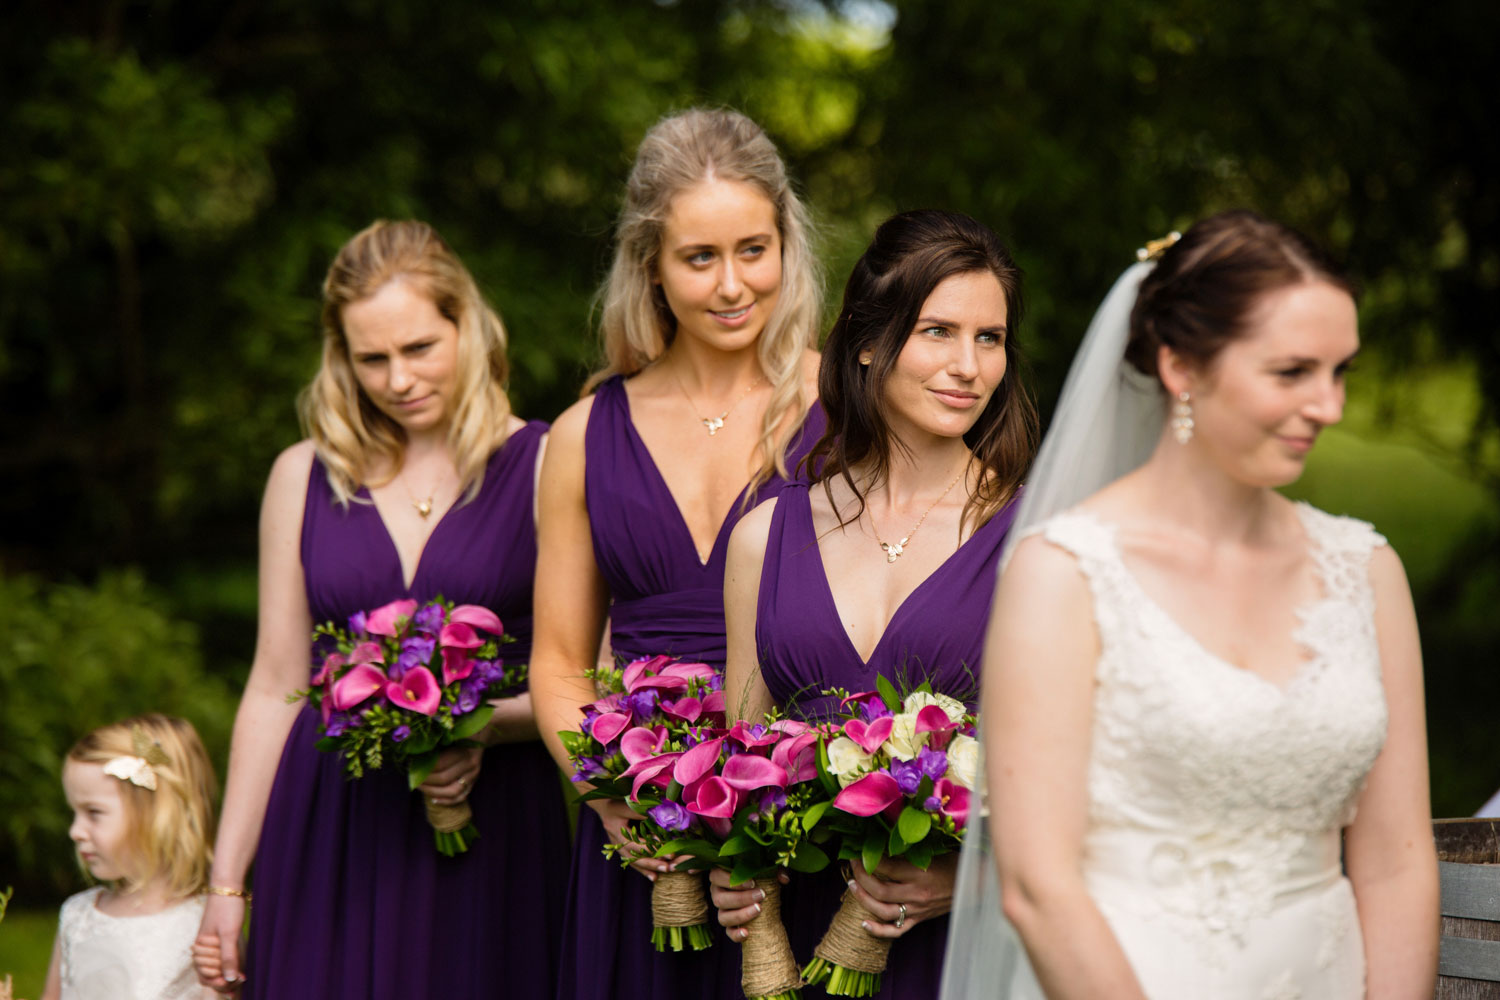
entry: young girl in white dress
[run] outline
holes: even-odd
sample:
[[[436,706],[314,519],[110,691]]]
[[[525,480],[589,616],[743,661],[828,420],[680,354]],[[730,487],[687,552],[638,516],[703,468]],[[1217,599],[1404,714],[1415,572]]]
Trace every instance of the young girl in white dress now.
[[[990,805],[1005,913],[1019,934],[1037,979],[1000,989],[992,978],[954,989],[974,957],[951,951],[947,997],[1145,1000],[1352,1000],[1432,997],[1437,953],[1438,891],[1429,813],[1421,663],[1411,599],[1397,555],[1368,524],[1295,504],[1275,491],[1297,478],[1319,432],[1342,417],[1345,374],[1360,344],[1349,282],[1301,235],[1250,212],[1230,212],[1197,223],[1155,263],[1136,266],[1118,283],[1086,338],[1029,485],[1021,535],[999,585],[985,656],[983,699]],[[956,905],[955,926],[972,922]]]
[[[85,736],[68,752],[61,781],[74,817],[69,832],[87,875],[104,883],[70,897],[64,903],[42,1000],[202,1000],[215,994],[198,984],[191,953],[203,910],[213,834],[214,771],[195,729],[184,720],[151,714],[106,726]]]

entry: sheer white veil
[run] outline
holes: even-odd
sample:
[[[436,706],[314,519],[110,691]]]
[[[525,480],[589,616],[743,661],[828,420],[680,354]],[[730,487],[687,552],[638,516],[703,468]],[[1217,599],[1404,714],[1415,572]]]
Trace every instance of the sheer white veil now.
[[[1092,320],[1068,374],[1054,417],[1028,478],[1018,516],[1007,541],[1005,556],[1031,528],[1076,504],[1145,461],[1160,438],[1165,417],[1165,401],[1160,385],[1124,360],[1130,317],[1140,282],[1154,265],[1146,261],[1130,266],[1115,283]],[[1030,1000],[1042,997],[1016,933],[1002,915],[998,876],[987,824],[972,813],[958,868],[942,979],[941,1000]],[[979,788],[986,787],[981,770]]]

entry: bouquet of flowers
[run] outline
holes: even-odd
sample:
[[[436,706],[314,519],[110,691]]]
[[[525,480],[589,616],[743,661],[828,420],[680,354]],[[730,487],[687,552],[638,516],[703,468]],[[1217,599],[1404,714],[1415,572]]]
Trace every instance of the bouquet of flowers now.
[[[755,930],[743,944],[742,987],[749,1000],[796,1000],[802,981],[780,915],[780,884],[776,876],[780,867],[809,873],[823,869],[831,859],[816,842],[829,836],[817,826],[832,802],[818,775],[817,744],[825,734],[803,722],[771,718],[764,724],[737,723],[727,730],[711,733],[681,752],[662,753],[635,764],[630,802],[644,818],[631,826],[634,838],[657,857],[688,855],[680,864],[686,868],[730,868],[735,885],[753,881],[765,895],[760,912],[749,925]]]
[[[416,600],[399,600],[349,618],[346,629],[327,622],[313,630],[314,648],[324,657],[307,690],[292,693],[291,701],[306,697],[321,713],[323,738],[316,744],[320,750],[341,753],[351,779],[381,768],[392,759],[407,769],[409,786],[414,790],[428,778],[443,747],[479,745],[474,739],[495,712],[485,701],[526,680],[526,665],[507,665],[500,657],[500,645],[514,640],[504,635],[501,621],[490,609],[475,605],[454,606],[440,598],[419,606]],[[468,802],[441,806],[428,801],[426,807],[438,851],[449,857],[463,852],[477,835]]]
[[[884,676],[877,678],[877,691],[851,694],[838,689],[844,711],[834,737],[819,741],[818,773],[833,800],[825,826],[840,837],[839,859],[860,858],[865,869],[873,873],[883,857],[902,858],[924,871],[936,856],[960,849],[978,764],[978,741],[974,738],[975,718],[962,703],[923,684],[902,699]],[[802,974],[809,983],[824,982],[829,995],[869,997],[879,990],[891,942],[862,933],[861,921],[877,919],[847,890],[831,925]]]
[[[583,800],[602,798],[627,801],[640,766],[659,755],[675,755],[691,748],[723,727],[725,706],[721,676],[708,664],[681,662],[665,655],[631,661],[622,668],[596,668],[588,674],[607,694],[584,708],[584,717],[578,729],[559,733],[576,771],[571,780],[593,785]],[[714,942],[702,873],[684,870],[661,873],[652,885],[653,924],[652,941],[658,951],[704,950]]]

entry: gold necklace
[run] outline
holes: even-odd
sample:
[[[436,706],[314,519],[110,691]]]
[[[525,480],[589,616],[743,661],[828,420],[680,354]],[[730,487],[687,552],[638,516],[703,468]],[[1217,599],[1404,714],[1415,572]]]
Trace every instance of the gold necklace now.
[[[766,376],[762,375],[752,382],[729,407],[716,417],[706,417],[698,416],[698,420],[706,427],[708,435],[713,438],[724,425],[725,421],[730,414],[761,382],[765,381]],[[675,382],[692,409],[697,412],[697,407],[674,369],[670,371]]]
[[[931,512],[948,494],[965,474],[967,467],[967,462],[964,467],[945,489],[923,513],[911,530],[897,542],[891,544],[880,539],[873,513],[868,514],[877,543],[886,554],[888,564],[894,563],[904,553],[904,549]]]
[[[413,495],[404,475],[400,478],[404,491],[408,494],[409,501],[421,518],[425,521],[429,518],[433,511],[435,502],[436,487],[424,498],[420,499]]]

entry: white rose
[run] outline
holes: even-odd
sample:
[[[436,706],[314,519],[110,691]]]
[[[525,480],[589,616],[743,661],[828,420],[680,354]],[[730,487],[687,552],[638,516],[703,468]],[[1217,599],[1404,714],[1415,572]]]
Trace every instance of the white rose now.
[[[841,787],[846,787],[858,778],[874,769],[873,757],[863,751],[857,743],[847,737],[839,736],[828,743],[827,750],[829,771],[837,777]]]
[[[915,758],[919,750],[925,741],[925,736],[920,738],[915,734],[916,712],[894,715],[892,731],[882,747],[891,757],[904,761],[909,761]]]
[[[979,762],[979,744],[975,738],[961,734],[956,734],[947,748],[948,770],[948,778],[967,789],[974,790]]]
[[[962,702],[942,693],[933,694],[925,691],[912,692],[906,701],[905,708],[914,715],[926,706],[936,705],[942,709],[950,721],[961,725],[967,714],[967,710]]]

